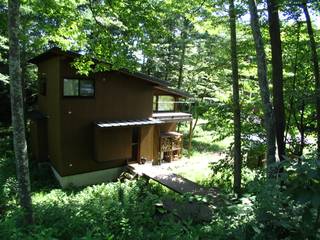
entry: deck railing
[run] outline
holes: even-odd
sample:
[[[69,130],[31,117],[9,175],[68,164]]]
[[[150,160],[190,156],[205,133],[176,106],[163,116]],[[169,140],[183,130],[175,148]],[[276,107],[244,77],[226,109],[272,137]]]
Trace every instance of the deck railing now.
[[[191,101],[158,101],[156,104],[154,101],[153,107],[153,111],[154,113],[163,112],[178,112],[191,113],[192,111],[192,105],[195,103]]]

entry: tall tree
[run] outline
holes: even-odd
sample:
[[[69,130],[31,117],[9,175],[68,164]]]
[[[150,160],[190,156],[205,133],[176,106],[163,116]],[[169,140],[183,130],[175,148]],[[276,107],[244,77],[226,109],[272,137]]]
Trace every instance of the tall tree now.
[[[232,78],[233,94],[233,110],[234,132],[234,184],[233,188],[235,193],[240,194],[241,192],[241,167],[242,163],[241,154],[241,123],[240,114],[239,91],[239,79],[238,66],[237,49],[236,26],[236,13],[234,4],[234,0],[229,0],[229,23],[230,27],[231,51]]]
[[[310,16],[307,5],[307,1],[303,1],[301,5],[301,7],[304,13],[306,19],[308,35],[309,35],[309,39],[311,51],[311,58],[313,66],[314,77],[315,81],[315,87],[316,107],[316,119],[317,127],[316,125],[317,135],[317,153],[318,159],[320,156],[320,77],[318,57],[317,52],[317,48],[312,25]]]
[[[26,224],[31,224],[33,221],[32,205],[30,193],[30,185],[28,161],[26,137],[25,136],[24,111],[23,105],[22,82],[21,77],[20,54],[19,32],[20,20],[19,14],[20,10],[20,0],[8,0],[8,24],[9,46],[9,64],[10,84],[11,106],[14,147],[18,184],[20,203],[23,210]]]
[[[285,150],[284,134],[285,130],[285,112],[284,108],[283,85],[283,74],[282,51],[280,31],[280,24],[278,10],[278,6],[279,2],[276,0],[267,0],[268,9],[268,13],[269,31],[271,44],[272,64],[272,73],[273,93],[273,97],[274,115],[275,121],[276,137],[278,149],[278,155],[280,160],[284,160]]]
[[[177,88],[180,89],[181,89],[183,80],[183,71],[185,59],[186,46],[187,36],[188,21],[185,17],[183,20],[183,28],[181,34],[181,50],[179,62],[179,68],[178,81]]]
[[[275,164],[275,137],[274,116],[272,105],[270,101],[270,94],[268,85],[267,74],[267,67],[266,58],[262,36],[260,28],[259,19],[255,0],[249,0],[250,20],[252,32],[255,44],[256,54],[257,60],[258,80],[259,84],[260,94],[262,101],[264,117],[264,121],[266,132],[266,139],[267,149],[266,156],[267,160],[268,174],[269,178],[272,174],[272,170],[271,167],[274,162]]]

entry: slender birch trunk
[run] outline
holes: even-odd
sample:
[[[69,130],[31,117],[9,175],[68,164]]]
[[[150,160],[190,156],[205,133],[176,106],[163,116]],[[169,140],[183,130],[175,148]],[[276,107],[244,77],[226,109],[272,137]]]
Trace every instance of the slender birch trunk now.
[[[26,137],[25,136],[24,110],[23,105],[22,82],[21,75],[20,56],[19,37],[19,18],[20,0],[8,0],[8,22],[9,44],[9,62],[10,84],[11,105],[14,149],[16,164],[20,204],[24,213],[24,219],[26,224],[33,224],[33,218],[32,205],[30,193],[30,185],[28,161]]]

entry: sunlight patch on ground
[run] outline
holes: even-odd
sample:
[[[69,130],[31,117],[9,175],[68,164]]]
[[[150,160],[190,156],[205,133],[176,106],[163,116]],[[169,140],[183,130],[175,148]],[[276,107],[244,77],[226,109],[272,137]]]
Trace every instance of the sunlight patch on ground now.
[[[204,153],[202,154],[198,154],[189,158],[185,157],[179,160],[171,162],[168,166],[167,169],[192,181],[199,182],[200,182],[209,178],[212,173],[212,171],[210,167],[210,163],[219,161],[220,160],[224,158],[224,154],[220,153]]]

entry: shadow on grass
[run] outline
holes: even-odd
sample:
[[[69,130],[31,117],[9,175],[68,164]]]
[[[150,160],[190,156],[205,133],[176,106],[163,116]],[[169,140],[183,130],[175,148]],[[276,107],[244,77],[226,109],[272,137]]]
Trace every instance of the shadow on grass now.
[[[31,162],[30,167],[30,172],[31,188],[32,192],[40,192],[38,191],[45,192],[49,192],[54,189],[60,188],[60,186],[53,173],[49,164],[50,163],[43,165],[39,165],[35,162]]]
[[[3,135],[0,139],[0,186],[2,186],[0,189],[0,200],[7,199],[16,196],[17,189],[16,170],[15,159],[13,149],[13,142],[11,132],[6,128],[0,127],[0,133]],[[59,188],[58,182],[56,180],[48,164],[41,167],[39,167],[37,162],[33,161],[33,160],[29,155],[29,166],[31,187],[31,191],[36,192],[40,191],[47,192],[51,191],[52,189]]]

